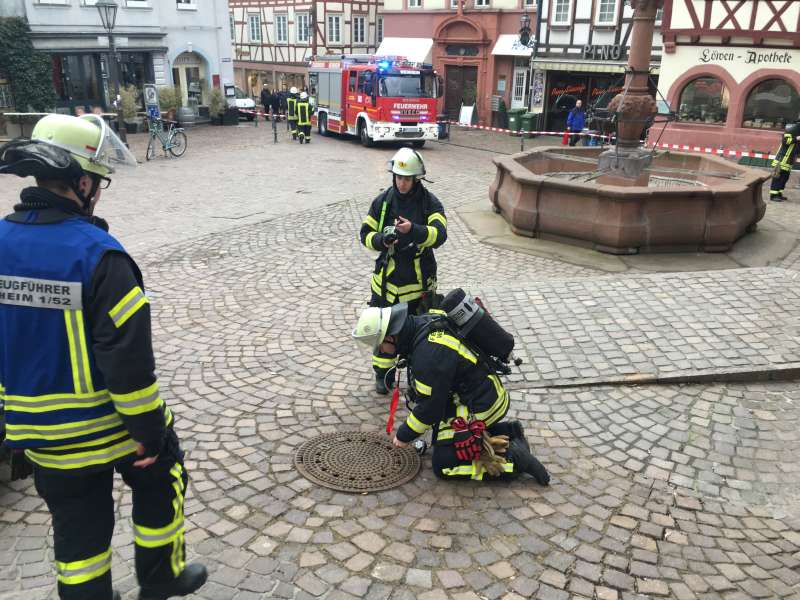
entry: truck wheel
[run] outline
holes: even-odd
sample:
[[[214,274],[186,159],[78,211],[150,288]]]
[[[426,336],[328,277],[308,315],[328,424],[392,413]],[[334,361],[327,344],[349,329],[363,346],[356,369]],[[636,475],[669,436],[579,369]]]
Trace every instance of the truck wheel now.
[[[412,142],[412,146],[415,148],[420,148],[424,147],[425,143],[425,140],[418,140]]]
[[[374,147],[374,141],[369,137],[367,127],[363,120],[359,129],[359,135],[361,143],[364,147]]]
[[[318,121],[318,133],[322,136],[329,136],[329,131],[327,127],[327,116],[324,114],[319,116]]]

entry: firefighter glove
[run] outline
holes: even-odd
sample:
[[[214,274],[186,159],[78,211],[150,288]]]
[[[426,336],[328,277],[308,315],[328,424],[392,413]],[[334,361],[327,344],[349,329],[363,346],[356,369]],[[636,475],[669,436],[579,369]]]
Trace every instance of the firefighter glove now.
[[[11,454],[11,481],[21,480],[26,478],[33,473],[33,468],[26,458],[23,450],[13,450]]]

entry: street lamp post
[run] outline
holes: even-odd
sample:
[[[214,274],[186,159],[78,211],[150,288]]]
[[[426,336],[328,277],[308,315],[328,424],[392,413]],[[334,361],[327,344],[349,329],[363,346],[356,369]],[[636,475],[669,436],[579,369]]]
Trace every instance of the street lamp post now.
[[[112,78],[114,98],[113,104],[116,111],[118,132],[123,142],[127,144],[126,131],[122,121],[119,91],[119,66],[118,57],[113,32],[117,14],[118,6],[116,0],[98,0],[95,5],[99,13],[102,25],[108,34],[110,51],[108,63]]]

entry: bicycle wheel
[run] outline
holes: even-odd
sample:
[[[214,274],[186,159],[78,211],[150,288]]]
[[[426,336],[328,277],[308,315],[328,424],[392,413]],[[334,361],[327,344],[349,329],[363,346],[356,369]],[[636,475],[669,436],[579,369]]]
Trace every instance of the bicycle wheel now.
[[[184,132],[180,131],[176,131],[170,143],[169,151],[174,157],[178,157],[182,156],[185,152],[187,147],[187,138]]]
[[[149,161],[155,158],[155,142],[154,144],[155,137],[151,135],[148,144],[146,152],[146,160]]]

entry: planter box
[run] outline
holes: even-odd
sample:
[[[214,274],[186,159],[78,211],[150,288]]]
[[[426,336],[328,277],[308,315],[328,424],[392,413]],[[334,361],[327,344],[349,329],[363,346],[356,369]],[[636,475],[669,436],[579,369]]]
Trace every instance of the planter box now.
[[[4,114],[6,121],[6,131],[9,138],[25,137],[29,137],[34,127],[39,120],[50,113],[15,113],[9,112]]]

